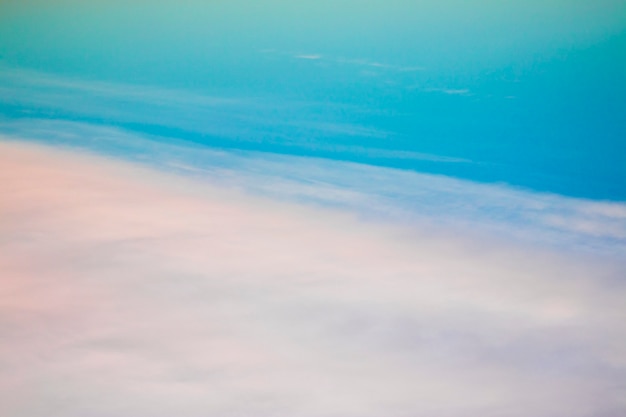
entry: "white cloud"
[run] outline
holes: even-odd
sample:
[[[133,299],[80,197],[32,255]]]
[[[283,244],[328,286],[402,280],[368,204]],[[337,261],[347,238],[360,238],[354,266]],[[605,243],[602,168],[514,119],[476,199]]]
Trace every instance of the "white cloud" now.
[[[75,123],[27,119],[21,122],[0,122],[0,131],[13,137],[28,138],[49,143],[100,152],[201,178],[212,183],[237,187],[248,192],[291,201],[305,201],[324,206],[344,207],[365,217],[381,218],[419,225],[433,224],[451,229],[500,235],[507,239],[511,237],[536,245],[558,247],[623,256],[626,252],[626,204],[592,201],[542,193],[535,193],[500,185],[482,184],[435,175],[343,162],[256,152],[218,151],[165,138],[146,138],[114,128]],[[410,152],[343,146],[325,147],[318,144],[309,144],[317,150],[341,152],[380,158],[427,160],[439,163],[473,163],[464,159]]]
[[[396,150],[372,148],[368,148],[356,146],[339,146],[317,146],[316,149],[322,149],[362,156],[366,156],[372,158],[385,158],[399,160],[414,160],[438,162],[453,163],[472,163],[472,161],[464,158],[448,157],[439,155],[417,152]]]
[[[268,53],[280,55],[286,55],[298,59],[317,61],[322,60],[327,64],[344,65],[349,65],[359,67],[371,68],[385,70],[396,72],[416,72],[425,71],[425,67],[414,65],[396,65],[372,60],[364,59],[337,57],[327,55],[308,53],[310,54],[281,52],[276,50],[263,50],[263,53]]]
[[[623,259],[581,253],[560,241],[554,250],[529,245],[509,234],[496,236],[476,231],[490,215],[498,216],[508,232],[522,228],[541,230],[541,226],[519,224],[519,219],[547,212],[566,217],[592,212],[596,221],[624,222],[624,205],[582,201],[393,170],[296,158],[204,151],[164,145],[129,136],[101,140],[141,149],[146,160],[155,166],[176,168],[187,175],[174,175],[139,166],[22,142],[0,141],[0,338],[0,414],[11,417],[136,415],[141,416],[412,416],[451,417],[460,416],[581,417],[622,415],[626,410],[622,395],[626,387],[626,315]],[[433,211],[407,222],[359,220],[357,208],[369,205],[407,212],[406,199],[421,196]],[[317,202],[342,201],[336,209],[277,200],[277,196],[293,200],[306,186]],[[438,221],[443,215],[460,218],[447,225]]]
[[[471,91],[468,89],[463,89],[443,88],[424,88],[423,91],[430,92],[436,92],[445,94],[450,95],[459,95],[464,96],[471,95]]]
[[[317,54],[299,54],[295,55],[296,58],[310,60],[318,60],[322,58],[322,56]]]

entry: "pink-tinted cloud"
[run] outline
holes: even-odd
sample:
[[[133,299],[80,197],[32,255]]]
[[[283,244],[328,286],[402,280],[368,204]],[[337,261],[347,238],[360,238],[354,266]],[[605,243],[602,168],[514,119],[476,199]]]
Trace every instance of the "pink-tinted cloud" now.
[[[537,250],[523,244],[439,231],[400,230],[397,226],[361,222],[349,211],[309,207],[260,197],[182,177],[89,155],[6,141],[0,145],[0,414],[9,417],[34,416],[376,416],[614,416],[626,412],[622,395],[626,387],[626,326],[624,266],[616,261]],[[606,206],[588,206],[595,215],[606,215]],[[609,213],[613,217],[623,214],[617,208]]]

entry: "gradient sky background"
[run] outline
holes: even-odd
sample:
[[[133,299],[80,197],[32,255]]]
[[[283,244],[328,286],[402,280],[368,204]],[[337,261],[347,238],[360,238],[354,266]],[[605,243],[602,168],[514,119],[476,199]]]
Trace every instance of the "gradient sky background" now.
[[[626,5],[623,1],[306,0],[302,1],[0,1],[0,415],[11,417],[586,417],[626,416]]]
[[[215,146],[316,156],[438,173],[481,181],[504,182],[523,187],[581,197],[615,200],[626,200],[626,53],[626,7],[623,1],[387,1],[185,1],[177,2],[105,1],[4,1],[0,5],[0,58],[3,65],[40,71],[71,78],[167,88],[227,99],[255,100],[257,109],[212,109],[226,114],[184,123],[185,109],[152,120],[144,110],[128,105],[123,116],[104,115],[102,106],[68,109],[56,103],[45,106],[27,101],[24,92],[3,94],[2,113],[7,117],[50,117],[117,125],[140,132],[174,137]],[[398,158],[364,150],[407,151],[468,161],[458,164],[414,158]],[[235,121],[238,131],[216,132],[214,126],[238,111],[246,114]]]

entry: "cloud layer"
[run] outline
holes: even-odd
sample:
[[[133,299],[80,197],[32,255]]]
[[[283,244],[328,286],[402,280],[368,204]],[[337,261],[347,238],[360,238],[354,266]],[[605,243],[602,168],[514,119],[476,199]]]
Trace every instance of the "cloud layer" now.
[[[589,252],[584,256],[566,246],[550,251],[510,239],[478,237],[465,229],[453,236],[448,226],[402,228],[361,218],[346,204],[334,209],[277,200],[274,195],[232,187],[236,182],[209,182],[207,172],[195,178],[174,174],[94,156],[6,140],[0,143],[0,326],[0,414],[8,416],[296,416],[532,416],[613,417],[626,413],[622,394],[626,388],[626,328],[624,263]],[[575,212],[624,220],[622,206],[580,204]],[[587,233],[584,224],[566,221],[575,233]],[[311,184],[321,195],[329,191],[321,184]]]
[[[590,251],[619,258],[626,256],[626,204],[571,198],[553,194],[533,192],[501,184],[483,184],[436,175],[313,158],[277,155],[273,153],[218,150],[161,137],[140,135],[112,127],[103,127],[82,123],[32,119],[0,122],[0,130],[6,138],[32,141],[66,148],[99,153],[187,176],[224,187],[232,187],[269,198],[343,208],[366,218],[383,219],[408,227],[428,228],[432,225],[447,228],[451,234],[462,233],[498,235],[505,240],[522,240],[529,244],[560,249]],[[443,157],[408,152],[406,157],[438,160]],[[447,162],[465,164],[471,162],[459,159]],[[405,156],[399,152],[388,156],[398,158]],[[361,148],[361,152],[371,153],[375,150]]]

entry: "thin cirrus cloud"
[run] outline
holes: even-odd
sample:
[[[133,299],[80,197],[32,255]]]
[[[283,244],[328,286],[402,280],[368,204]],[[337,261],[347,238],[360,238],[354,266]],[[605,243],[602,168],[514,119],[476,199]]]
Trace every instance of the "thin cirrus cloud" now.
[[[313,60],[317,60],[322,59],[322,55],[316,54],[298,54],[293,57],[300,59]]]
[[[269,54],[289,55],[296,59],[315,61],[321,61],[338,65],[352,65],[356,67],[368,67],[380,69],[384,69],[399,72],[415,72],[424,71],[427,69],[422,66],[416,66],[396,65],[364,59],[360,59],[339,57],[335,57],[314,53],[294,53],[280,52],[273,49],[266,49],[261,51],[262,53]]]
[[[374,75],[378,73],[370,71],[373,70],[385,70],[385,71],[399,74],[426,71],[426,68],[422,66],[416,66],[396,65],[363,59],[358,59],[326,56],[321,54],[308,54],[296,53],[290,55],[296,59],[328,64],[354,66],[355,68],[368,69],[370,70],[361,74]],[[467,88],[432,87],[428,87],[429,80],[423,80],[418,84],[411,84],[406,87],[409,90],[419,90],[428,93],[440,93],[453,96],[470,96],[474,94]],[[289,53],[281,53],[271,48],[261,51],[266,54],[276,54],[289,55]]]
[[[423,218],[399,229],[388,217],[361,217],[350,205],[306,204],[284,189],[303,187],[299,170],[320,181],[307,184],[325,196],[336,173],[312,160],[307,164],[221,153],[224,166],[192,176],[193,158],[173,147],[163,149],[170,159],[148,149],[148,166],[5,137],[0,144],[0,271],[0,315],[3,321],[0,349],[0,412],[11,417],[108,415],[193,416],[478,416],[615,416],[625,413],[626,365],[624,261],[559,244],[551,250],[537,248],[509,234],[509,239],[461,228],[454,233]],[[248,160],[250,173],[272,167],[295,181],[278,185],[275,194],[252,189],[241,161]],[[582,212],[610,218],[624,226],[624,206],[570,201]],[[375,197],[334,181],[337,198],[379,204]],[[503,204],[513,207],[550,205],[553,201],[513,192]],[[342,165],[341,178],[370,168]],[[367,178],[376,190],[376,177],[394,172],[374,169]],[[463,188],[441,180],[449,198]],[[273,185],[271,168],[258,181]],[[490,199],[488,187],[469,190]],[[177,163],[181,171],[165,173],[165,165]]]
[[[308,141],[325,138],[360,137],[374,140],[394,136],[391,132],[345,120],[345,113],[359,113],[367,110],[340,104],[264,99],[233,96],[212,96],[175,89],[76,79],[19,68],[14,68],[0,65],[0,79],[2,83],[0,101],[10,106],[17,106],[24,112],[34,112],[55,117],[95,119],[118,123],[161,127],[202,136],[211,136],[234,143],[269,143],[306,148]]]

